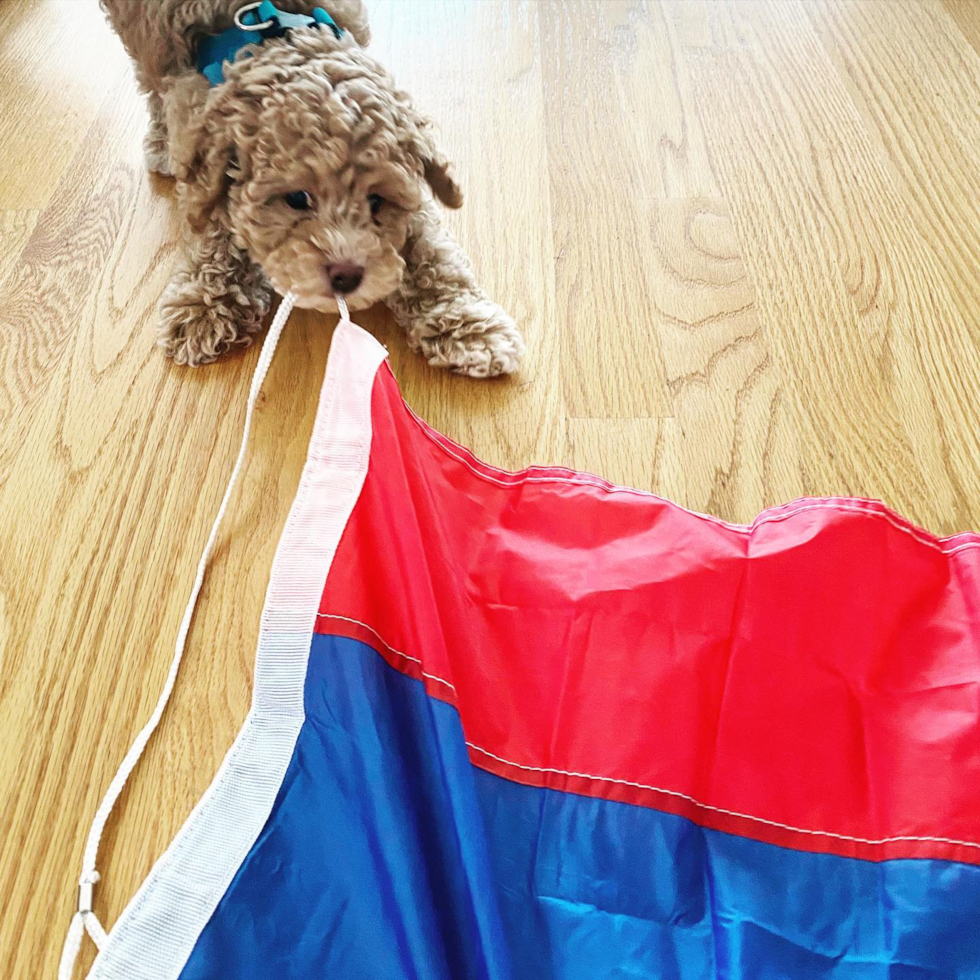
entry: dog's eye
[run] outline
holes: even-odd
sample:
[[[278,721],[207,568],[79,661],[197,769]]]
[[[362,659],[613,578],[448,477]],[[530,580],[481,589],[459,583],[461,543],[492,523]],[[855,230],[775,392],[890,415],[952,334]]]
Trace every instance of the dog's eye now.
[[[384,198],[378,194],[373,193],[367,196],[372,216],[376,218],[384,202]]]
[[[313,208],[313,198],[307,191],[293,191],[283,195],[283,199],[288,206],[293,209],[299,211],[305,211]]]

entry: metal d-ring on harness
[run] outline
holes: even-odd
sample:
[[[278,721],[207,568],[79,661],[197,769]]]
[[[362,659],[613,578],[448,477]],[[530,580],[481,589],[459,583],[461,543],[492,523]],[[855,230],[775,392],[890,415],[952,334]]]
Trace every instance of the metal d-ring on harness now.
[[[343,32],[324,8],[315,6],[309,15],[289,13],[278,9],[270,0],[256,0],[245,4],[236,11],[233,17],[234,24],[242,31],[265,31],[274,28],[283,32],[291,28],[318,25],[330,26],[336,38],[340,38]],[[244,19],[255,10],[255,18],[262,18],[261,22],[255,23]]]
[[[243,15],[251,11],[260,8],[263,4],[262,0],[256,0],[256,2],[251,2],[244,5],[236,11],[233,17],[233,22],[240,30],[251,31],[257,31],[264,30],[270,27],[274,24],[274,19],[270,19],[262,23],[256,24],[245,24],[242,19]]]

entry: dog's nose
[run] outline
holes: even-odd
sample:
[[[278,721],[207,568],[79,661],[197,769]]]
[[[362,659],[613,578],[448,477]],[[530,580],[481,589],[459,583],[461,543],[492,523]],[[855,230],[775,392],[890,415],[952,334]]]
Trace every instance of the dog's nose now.
[[[364,273],[363,267],[349,262],[341,262],[328,265],[327,271],[332,289],[335,294],[344,295],[354,292],[360,285],[363,279]]]

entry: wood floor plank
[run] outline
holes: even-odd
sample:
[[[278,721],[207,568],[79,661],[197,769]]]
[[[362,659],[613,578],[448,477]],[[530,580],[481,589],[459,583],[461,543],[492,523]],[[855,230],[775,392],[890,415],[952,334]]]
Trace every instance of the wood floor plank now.
[[[881,497],[920,522],[947,532],[959,529],[980,517],[957,472],[973,467],[977,394],[969,378],[976,357],[966,314],[928,243],[921,238],[875,140],[869,137],[848,91],[802,11],[808,4],[727,3],[730,35],[713,49],[693,52],[699,107],[705,118],[722,189],[731,202],[736,231],[755,281],[771,284],[759,292],[759,309],[798,433],[800,473],[806,473],[811,493],[849,492]]]
[[[980,244],[980,204],[975,193],[980,170],[974,146],[980,135],[980,106],[965,94],[980,86],[980,56],[939,3],[898,2],[873,11],[847,0],[798,5],[799,16],[811,22],[859,114],[869,140],[875,142],[920,236],[936,251],[958,303],[972,306],[980,302],[980,284],[973,259]],[[912,31],[921,39],[915,46],[906,43]]]
[[[942,6],[959,28],[967,42],[980,53],[980,5],[973,0],[941,0]]]
[[[100,108],[105,90],[121,77],[131,74],[127,57],[113,37],[96,3],[85,0],[5,0],[0,17],[3,86],[0,90],[0,119],[4,120],[0,151],[0,210],[43,207]]]
[[[538,4],[542,35],[543,79],[549,108],[545,131],[550,179],[555,260],[557,314],[562,326],[566,411],[572,417],[659,417],[671,413],[654,315],[649,302],[653,273],[649,267],[649,202],[665,196],[703,160],[684,129],[686,108],[672,89],[676,80],[656,34],[661,26],[658,8],[618,0],[590,6],[548,1]],[[647,84],[675,103],[664,111],[646,98],[639,113],[635,95]]]
[[[9,272],[19,257],[31,234],[41,212],[36,209],[0,210],[0,290],[1,290]]]
[[[160,220],[172,225],[172,204],[169,187],[144,173],[140,157],[143,110],[131,87],[123,80],[106,97],[104,105],[38,219],[29,238],[0,286],[0,483],[4,478],[2,459],[20,445],[37,403],[49,394],[52,375],[68,351],[80,317],[86,313],[99,276],[121,238],[136,234],[143,269],[168,268],[173,260],[176,231],[172,227],[161,234]]]
[[[937,533],[980,526],[980,467],[978,165],[980,113],[968,94],[980,85],[977,4],[960,0],[412,0],[369,1],[377,54],[434,119],[468,196],[463,210],[446,215],[489,291],[521,321],[529,343],[528,363],[516,378],[486,385],[433,372],[409,351],[384,310],[358,317],[387,344],[408,401],[432,423],[498,466],[554,461],[665,495],[691,508],[746,522],[763,507],[809,493],[877,495]],[[0,737],[0,842],[0,880],[4,901],[0,977],[22,980],[54,975],[89,818],[124,750],[149,713],[164,676],[194,568],[236,452],[256,348],[198,372],[172,366],[154,347],[155,305],[178,254],[172,184],[144,174],[140,155],[145,116],[123,55],[92,0],[9,0],[0,4]],[[96,909],[111,924],[208,784],[248,710],[260,608],[276,543],[299,477],[334,319],[300,312],[291,319],[262,395],[248,460],[205,586],[173,704],[108,829]]]
[[[679,503],[697,511],[709,511],[734,521],[749,521],[765,506],[800,493],[800,483],[792,465],[798,454],[792,431],[775,423],[782,391],[770,350],[770,341],[758,314],[754,281],[743,258],[726,202],[718,197],[662,201],[657,208],[650,253],[658,255],[661,271],[652,288],[672,417],[677,424],[667,429],[658,485],[677,487]],[[785,465],[774,468],[774,459]]]
[[[672,419],[619,419],[573,418],[568,420],[567,464],[573,468],[585,472],[590,472],[597,458],[607,461],[600,476],[612,483],[621,486],[644,488],[654,485],[661,486],[664,469],[663,458],[667,432],[677,423]],[[676,484],[663,492],[673,494],[681,488]]]

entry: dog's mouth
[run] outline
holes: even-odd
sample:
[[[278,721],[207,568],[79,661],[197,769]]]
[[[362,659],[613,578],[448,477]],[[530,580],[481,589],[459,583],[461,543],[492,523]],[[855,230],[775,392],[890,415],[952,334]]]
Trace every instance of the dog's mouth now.
[[[338,311],[337,297],[332,290],[305,290],[295,285],[290,288],[297,297],[297,307],[333,313]],[[342,296],[348,307],[352,311],[367,309],[375,303],[376,299],[368,296],[362,289]]]
[[[264,272],[277,291],[284,296],[286,292],[295,293],[298,307],[333,313],[338,311],[337,298],[342,297],[351,311],[364,310],[383,300],[397,287],[401,270],[395,263],[375,263],[349,258],[335,259],[321,252],[302,255],[284,252],[267,256],[262,264]]]
[[[296,290],[301,299],[302,305],[333,312],[337,310],[337,298],[342,298],[351,310],[364,309],[373,304],[377,298],[371,295],[371,286],[365,267],[353,261],[339,261],[324,264],[319,282],[307,284],[312,288],[305,290]]]
[[[351,310],[364,309],[374,304],[378,299],[371,294],[370,283],[363,273],[356,283],[351,279],[343,280],[338,284],[343,287],[337,290],[325,273],[295,277],[291,275],[266,273],[276,291],[283,295],[290,291],[297,297],[296,304],[301,308],[312,309],[328,312],[338,312],[337,297],[341,296]]]

